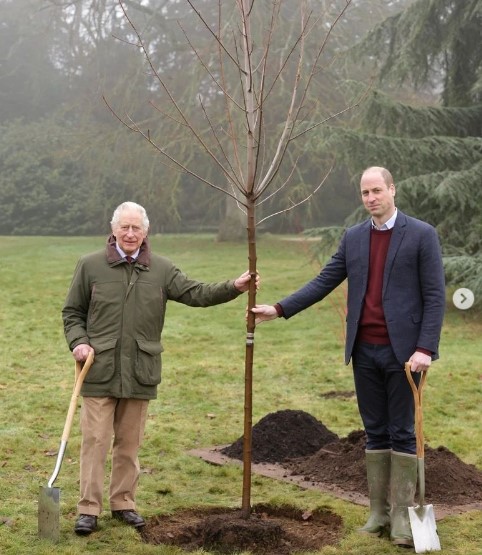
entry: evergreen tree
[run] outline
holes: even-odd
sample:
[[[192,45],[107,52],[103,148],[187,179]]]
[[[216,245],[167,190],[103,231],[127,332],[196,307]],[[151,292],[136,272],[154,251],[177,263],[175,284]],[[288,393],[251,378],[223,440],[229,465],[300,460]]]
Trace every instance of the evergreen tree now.
[[[441,239],[448,285],[468,287],[474,291],[476,304],[482,305],[482,217],[482,136],[482,71],[481,60],[482,0],[419,0],[397,15],[390,17],[375,27],[357,47],[357,57],[363,55],[378,63],[380,90],[375,91],[364,105],[351,129],[342,127],[325,129],[314,145],[319,152],[336,152],[358,184],[360,174],[367,166],[380,165],[390,169],[397,184],[397,205],[408,213],[429,222],[437,228]],[[408,92],[407,86],[416,91],[420,100],[430,92],[435,99],[430,105],[402,102],[396,98]],[[348,225],[367,217],[361,208],[346,220]],[[333,245],[332,239],[323,245]],[[328,232],[333,239],[333,228]]]

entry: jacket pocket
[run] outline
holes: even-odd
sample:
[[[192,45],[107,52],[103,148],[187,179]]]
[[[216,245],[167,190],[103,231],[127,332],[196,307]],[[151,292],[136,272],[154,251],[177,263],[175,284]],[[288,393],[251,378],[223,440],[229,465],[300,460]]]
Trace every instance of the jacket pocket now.
[[[112,338],[96,339],[90,338],[91,345],[94,350],[94,361],[84,380],[87,383],[105,383],[111,380],[115,372],[115,349],[117,342],[117,338]]]
[[[412,323],[416,324],[419,324],[422,320],[422,314],[420,313],[415,313],[411,314]]]
[[[137,353],[135,367],[135,379],[142,385],[156,385],[160,383],[161,379],[161,353],[163,350],[161,343],[157,341],[152,341],[137,339]]]

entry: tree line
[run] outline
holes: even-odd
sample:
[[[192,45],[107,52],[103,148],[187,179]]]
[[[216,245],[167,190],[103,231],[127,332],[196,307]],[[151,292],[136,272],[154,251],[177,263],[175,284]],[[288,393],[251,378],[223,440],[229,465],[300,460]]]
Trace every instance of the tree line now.
[[[184,158],[207,167],[207,161],[190,141],[177,136],[168,122],[160,125],[150,109],[153,104],[162,111],[163,97],[139,53],[125,46],[134,39],[117,1],[0,0],[2,31],[0,37],[0,127],[0,200],[5,212],[0,225],[1,234],[66,234],[103,233],[113,207],[128,197],[150,207],[153,232],[162,232],[220,228],[228,212],[226,199],[165,164],[136,137],[132,136],[113,118],[103,100],[103,95],[122,113],[128,113],[145,124],[153,134],[170,137],[170,148]],[[167,74],[172,92],[189,110],[192,117],[201,120],[198,98],[208,99],[212,107],[218,104],[185,37],[189,35],[202,49],[208,46],[208,37],[186,2],[127,0],[124,4],[139,28],[158,70]],[[343,103],[337,91],[345,70],[345,50],[364,36],[372,24],[406,5],[409,0],[354,2],[338,29],[332,35],[327,48],[328,56],[317,79],[316,94],[312,99],[312,117],[330,113]],[[265,228],[275,231],[297,231],[321,223],[340,223],[357,204],[346,174],[341,168],[312,202],[285,217],[274,219]],[[296,176],[296,185],[280,199],[266,204],[266,211],[275,211],[303,196],[318,176],[316,159],[302,152],[303,162]],[[275,46],[282,53],[289,37],[298,31],[293,26],[295,3],[283,3],[282,7],[283,37]],[[344,2],[311,0],[312,7],[323,5],[327,20],[320,25],[330,23]],[[198,3],[209,22],[217,19],[218,1],[203,0]],[[269,11],[270,1],[258,0],[259,9]],[[276,111],[267,114],[273,127],[278,124]],[[229,17],[229,2],[224,2],[223,15]]]
[[[55,0],[0,0],[0,202],[3,208],[0,234],[76,235],[106,233],[113,208],[127,198],[148,206],[154,232],[213,230],[233,231],[237,224],[225,198],[161,161],[146,145],[120,125],[105,106],[104,95],[120,113],[129,114],[158,136],[169,137],[169,148],[194,164],[205,165],[207,160],[189,141],[177,136],[168,122],[160,126],[154,112],[163,110],[162,94],[138,52],[125,46],[134,39],[117,0],[59,2]],[[363,168],[373,164],[390,167],[398,186],[398,205],[409,213],[433,223],[441,236],[449,281],[470,283],[481,289],[480,278],[482,78],[480,45],[482,0],[356,0],[331,37],[305,120],[321,120],[355,98],[362,84],[372,81],[372,92],[358,109],[320,128],[295,154],[300,161],[291,187],[278,198],[266,201],[266,213],[275,212],[305,197],[319,177],[321,167],[336,163],[328,181],[310,202],[265,223],[263,229],[281,233],[321,228],[320,236],[336,237],[333,231],[361,218],[356,184]],[[168,76],[171,90],[194,119],[201,118],[199,97],[215,111],[218,102],[185,36],[194,37],[199,48],[208,43],[205,29],[197,23],[187,3],[127,0],[123,3],[138,25],[157,70]],[[309,5],[325,8],[327,26],[344,3],[340,0],[310,0]],[[282,4],[283,38],[292,34],[292,3]],[[213,0],[199,0],[207,22],[216,20],[219,3]],[[273,127],[277,125],[276,109],[267,114]],[[274,46],[282,51],[288,41],[280,40]],[[258,1],[259,9],[267,9],[267,0]],[[224,15],[229,15],[229,2],[223,3]]]

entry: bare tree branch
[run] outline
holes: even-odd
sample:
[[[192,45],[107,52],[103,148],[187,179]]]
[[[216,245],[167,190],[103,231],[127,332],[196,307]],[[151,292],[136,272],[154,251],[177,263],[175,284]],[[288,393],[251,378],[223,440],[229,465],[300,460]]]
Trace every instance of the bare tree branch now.
[[[169,99],[186,126],[202,147],[224,174],[228,180],[232,180],[232,177],[225,167],[188,119],[183,111],[178,104],[164,80],[155,68],[144,44],[143,40],[134,24],[127,14],[122,0],[118,1],[128,22],[138,39],[139,46],[142,50],[154,75],[168,96]],[[188,173],[199,178],[198,174],[189,170],[181,163],[170,155],[153,141],[143,132],[139,128],[135,129],[131,126],[127,126],[132,130],[136,131],[146,138],[158,151],[166,156],[178,166]],[[212,187],[232,195],[222,188],[216,185],[204,178],[200,178],[203,182],[208,184]],[[235,186],[237,185],[235,180]]]
[[[197,50],[192,43],[188,35],[183,27],[179,21],[178,23],[185,37],[187,42],[196,56],[199,62],[203,68],[222,93],[236,106],[241,110],[244,108],[239,104],[237,102],[235,98],[229,94],[227,88],[222,85],[214,75],[209,68],[205,63]],[[239,67],[239,65],[236,66]]]
[[[228,181],[234,185],[241,193],[245,192],[243,185],[239,180],[237,175],[232,166],[229,157],[225,151],[216,131],[213,126],[209,116],[206,111],[202,100],[200,100],[201,107],[203,111],[205,117],[208,122],[210,128],[215,141],[223,155],[229,168],[229,173],[226,169],[226,174],[229,178]]]
[[[325,175],[322,181],[318,185],[312,192],[312,193],[300,201],[285,209],[281,210],[266,217],[257,222],[257,225],[259,225],[263,222],[274,216],[290,211],[295,208],[308,201],[313,197],[322,186],[325,182],[328,177],[331,173],[335,165],[332,165],[329,170]]]
[[[151,139],[149,130],[145,132],[132,120],[127,116],[130,122],[128,123],[120,117],[114,109],[109,104],[105,96],[101,97],[109,109],[116,119],[130,130],[139,134],[160,153],[167,158],[180,170],[194,177],[209,186],[220,191],[236,200],[238,203],[239,199],[235,195],[224,189],[216,185],[211,181],[201,176],[180,162],[157,144]],[[245,203],[240,203],[241,205],[246,207]]]
[[[217,42],[219,46],[227,55],[231,59],[236,66],[237,62],[235,57],[231,55],[231,53],[226,49],[225,45],[221,39],[212,31],[209,25],[202,15],[200,11],[196,9],[191,0],[187,0],[189,4],[193,10],[197,15],[202,22],[205,27],[212,35]]]
[[[365,99],[371,90],[373,85],[370,83],[362,93],[359,97],[357,101],[336,113],[331,115],[324,119],[312,125],[298,134],[293,136],[290,140],[293,141],[305,134],[322,125],[342,115],[347,112],[352,110],[360,105]]]

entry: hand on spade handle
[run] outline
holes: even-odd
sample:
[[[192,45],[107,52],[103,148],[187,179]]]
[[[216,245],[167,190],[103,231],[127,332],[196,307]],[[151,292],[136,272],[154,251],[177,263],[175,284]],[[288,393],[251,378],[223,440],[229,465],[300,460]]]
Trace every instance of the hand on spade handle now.
[[[79,362],[83,362],[87,360],[89,354],[94,352],[94,350],[90,345],[86,344],[79,344],[73,349],[72,353],[75,360]]]
[[[90,345],[86,344],[79,344],[73,349],[72,354],[76,361],[75,370],[75,379],[74,386],[77,381],[79,377],[81,370],[81,364],[79,363],[86,361],[91,353],[94,355],[94,349]]]
[[[418,373],[428,370],[431,364],[432,360],[430,356],[420,351],[415,351],[408,361],[409,365],[410,363],[411,372]]]

